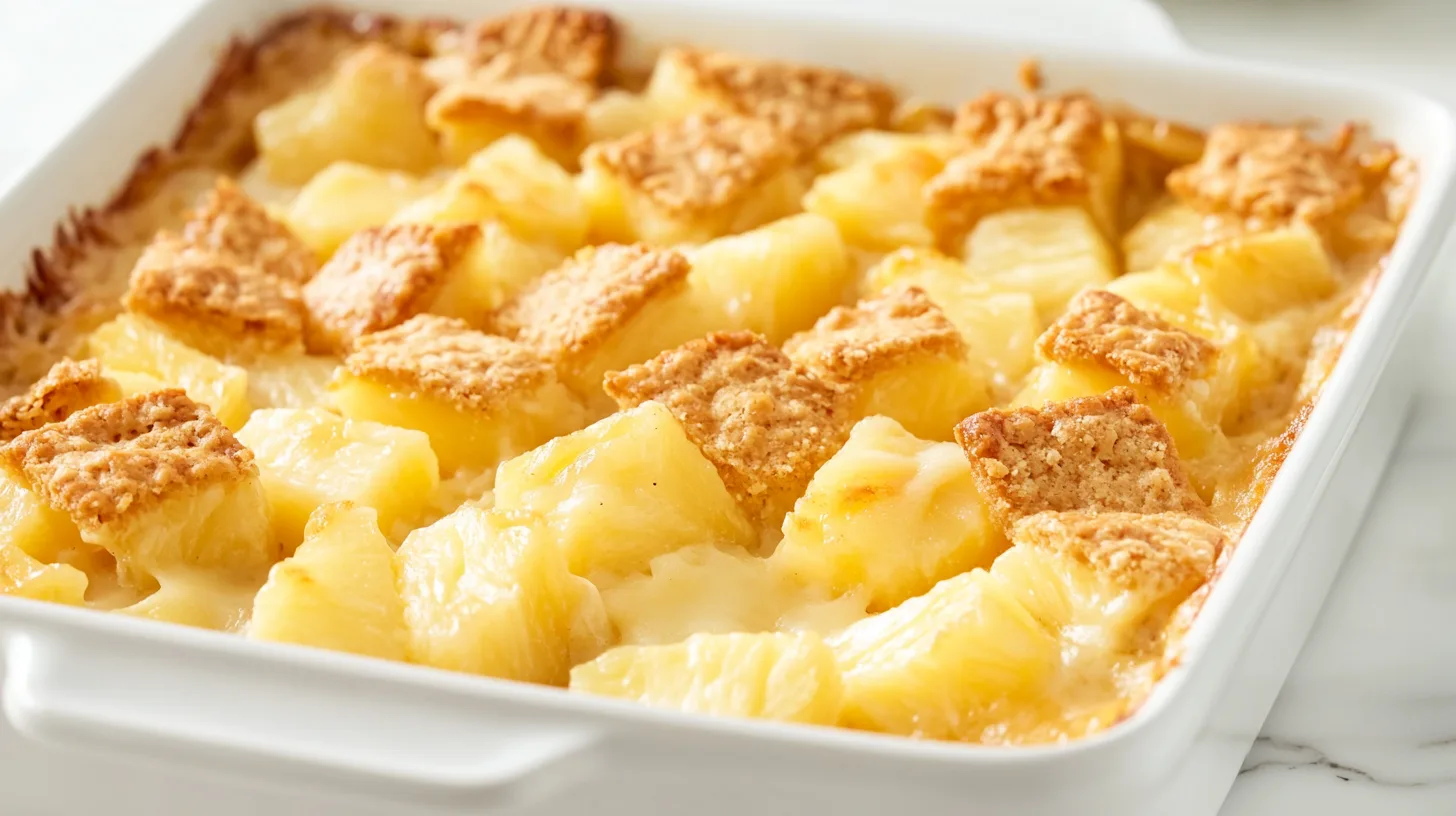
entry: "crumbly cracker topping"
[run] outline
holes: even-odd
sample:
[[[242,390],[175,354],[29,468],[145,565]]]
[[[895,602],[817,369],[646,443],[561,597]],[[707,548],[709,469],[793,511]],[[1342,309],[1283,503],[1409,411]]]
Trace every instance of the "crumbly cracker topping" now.
[[[1179,513],[1142,514],[1119,512],[1097,513],[1071,512],[1045,512],[1022,519],[1012,528],[1011,537],[1015,544],[1055,552],[1091,567],[1098,572],[1129,588],[1148,590],[1160,595],[1189,590],[1208,578],[1219,553],[1228,543],[1228,536],[1217,527],[1203,520]]]
[[[685,257],[674,250],[652,248],[642,244],[629,245],[609,244],[584,248],[558,268],[537,279],[497,312],[494,326],[554,362],[569,367],[591,354],[654,299],[676,293],[685,285],[691,267]]]
[[[618,36],[617,24],[610,15],[599,11],[558,6],[539,6],[526,8],[478,22],[465,33],[465,49],[474,63],[501,73],[521,74],[536,73],[559,73],[583,82],[600,84],[614,59]]]
[[[1038,351],[1048,360],[1070,363],[1091,363],[1104,366],[1120,373],[1133,383],[1175,392],[1184,382],[1202,377],[1210,368],[1217,354],[1217,347],[1207,340],[1180,329],[1137,307],[1115,294],[1100,290],[1088,290],[1074,298],[1063,315],[1046,330],[1037,341]]]
[[[535,137],[572,143],[579,139],[587,107],[595,94],[591,87],[569,77],[557,74],[531,74],[500,77],[478,74],[469,78],[447,85],[430,99],[426,113],[428,124],[437,129],[448,124],[462,124],[482,120],[506,123],[514,129],[528,132]]]
[[[625,410],[651,400],[661,403],[675,416],[718,471],[728,489],[746,510],[765,522],[777,524],[805,490],[812,476],[844,443],[852,425],[840,391],[792,362],[782,351],[750,332],[715,333],[664,353],[650,361],[605,376],[604,388]]]
[[[1357,163],[1334,146],[1316,143],[1298,129],[1259,124],[1223,124],[1210,130],[1201,160],[1173,171],[1167,179],[1167,189],[1201,212],[1232,214],[1269,223],[1282,223],[1292,220],[1317,221],[1356,205],[1364,193]]]
[[[307,330],[310,351],[335,354],[348,349],[356,339],[371,332],[395,326],[427,308],[444,281],[447,273],[481,235],[477,225],[400,224],[362,230],[347,240],[302,292],[309,314]]]
[[[836,307],[818,320],[813,327],[790,338],[783,348],[793,360],[820,375],[837,382],[857,383],[920,355],[963,355],[967,347],[961,335],[922,289],[911,286],[894,289],[862,300],[853,307]]]
[[[191,216],[182,229],[182,240],[186,245],[214,253],[225,258],[250,265],[266,274],[299,284],[309,280],[319,268],[315,254],[285,226],[271,217],[262,206],[227,178],[221,178],[202,204]]]
[[[1180,512],[1206,519],[1208,511],[1191,486],[1167,430],[1144,404],[1137,403],[1131,388],[1118,388],[1101,395],[1048,404],[1040,408],[992,409],[969,417],[956,427],[956,438],[966,452],[981,490],[1004,527],[1025,516],[1047,511],[1124,512],[1143,513]]]
[[[484,411],[499,407],[511,397],[555,380],[554,370],[549,363],[524,346],[507,339],[471,329],[463,320],[420,314],[395,327],[359,338],[344,365],[355,376],[381,381],[388,385],[425,393],[469,409]]]
[[[144,511],[183,491],[212,484],[240,481],[258,475],[253,456],[209,410],[191,401],[181,389],[168,389],[84,409],[61,421],[22,434],[0,448],[0,464],[52,507],[68,514],[82,529],[94,529]]]
[[[665,212],[678,215],[713,212],[737,202],[775,174],[789,166],[793,154],[784,136],[764,121],[743,117],[700,114],[628,135],[616,141],[597,144],[588,149],[586,162],[617,178]]]
[[[120,400],[123,396],[117,383],[103,374],[99,363],[94,360],[74,361],[65,357],[50,368],[48,372],[25,392],[0,404],[0,442],[8,442],[21,434],[64,419],[78,411],[91,406]]]
[[[836,137],[852,131],[887,127],[897,103],[896,94],[886,85],[834,69],[753,58],[733,53],[686,48],[673,48],[661,58],[675,63],[698,87],[737,114],[767,121],[788,136],[799,151],[814,150]]]

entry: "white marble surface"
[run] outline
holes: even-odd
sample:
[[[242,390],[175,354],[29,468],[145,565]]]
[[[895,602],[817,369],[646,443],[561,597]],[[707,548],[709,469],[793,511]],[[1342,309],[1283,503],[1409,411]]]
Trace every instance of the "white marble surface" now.
[[[1444,634],[1456,612],[1456,504],[1449,495],[1456,484],[1456,410],[1436,391],[1422,397],[1382,491],[1319,622],[1221,813],[1231,816],[1320,813],[1327,816],[1456,814],[1456,639]],[[1164,4],[1190,43],[1208,50],[1361,74],[1377,74],[1456,102],[1456,56],[1449,41],[1456,32],[1456,3],[1440,0],[1168,0]],[[104,91],[115,70],[136,57],[192,0],[123,1],[114,6],[83,0],[0,0],[0,187]],[[1439,331],[1432,371],[1449,371],[1456,360],[1456,323]],[[1447,382],[1437,390],[1456,391],[1456,382]]]

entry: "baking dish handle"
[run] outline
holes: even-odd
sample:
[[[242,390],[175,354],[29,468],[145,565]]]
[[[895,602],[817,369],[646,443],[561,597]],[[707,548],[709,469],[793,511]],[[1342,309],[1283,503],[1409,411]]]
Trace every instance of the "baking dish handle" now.
[[[527,722],[499,710],[462,709],[458,701],[423,695],[405,697],[385,680],[362,679],[329,686],[311,684],[286,670],[259,686],[260,672],[244,679],[231,674],[242,663],[157,659],[163,655],[121,655],[108,650],[85,650],[16,632],[5,641],[4,715],[20,735],[58,747],[126,755],[128,759],[157,761],[178,767],[242,777],[245,781],[411,803],[453,804],[475,808],[515,805],[577,781],[594,764],[600,737],[583,724]],[[369,718],[358,717],[360,709],[372,711]]]

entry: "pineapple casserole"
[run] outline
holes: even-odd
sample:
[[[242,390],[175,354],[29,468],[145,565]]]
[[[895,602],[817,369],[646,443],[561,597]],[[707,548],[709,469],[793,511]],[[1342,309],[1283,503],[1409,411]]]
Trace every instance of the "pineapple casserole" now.
[[[1072,740],[1128,719],[1176,660],[1178,644],[1307,418],[1394,240],[1418,175],[1408,160],[1352,123],[1328,137],[1289,123],[1175,124],[1081,92],[1003,90],[930,100],[855,71],[668,43],[644,64],[622,47],[631,26],[596,9],[539,6],[459,24],[305,10],[232,52],[172,147],[149,154],[110,205],[75,216],[36,257],[27,292],[6,294],[0,333],[0,593],[702,713],[1011,746]]]

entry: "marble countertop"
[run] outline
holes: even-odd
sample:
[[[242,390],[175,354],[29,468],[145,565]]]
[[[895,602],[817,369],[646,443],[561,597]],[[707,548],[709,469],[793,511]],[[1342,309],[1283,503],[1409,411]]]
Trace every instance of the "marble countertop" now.
[[[1456,408],[1450,402],[1456,383],[1450,379],[1420,397],[1398,455],[1320,619],[1223,808],[1223,816],[1271,816],[1293,814],[1418,816],[1456,813],[1456,638],[1432,635],[1456,616],[1456,504],[1449,495],[1456,482]],[[1429,0],[1166,0],[1162,4],[1192,46],[1211,51],[1386,79],[1420,89],[1456,105],[1456,51],[1449,43],[1456,30],[1456,3]],[[196,0],[167,0],[126,6],[129,14],[88,14],[98,5],[84,0],[50,0],[46,3],[0,2],[0,132],[0,187],[105,89],[107,77],[136,57],[171,19]],[[1445,371],[1456,365],[1456,323],[1438,330],[1432,370]],[[1456,313],[1455,291],[1446,293],[1443,314]],[[31,77],[47,76],[47,87],[38,94]]]

